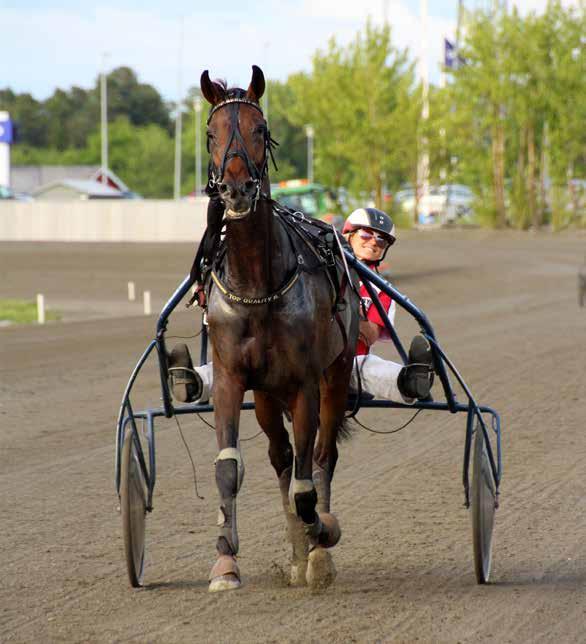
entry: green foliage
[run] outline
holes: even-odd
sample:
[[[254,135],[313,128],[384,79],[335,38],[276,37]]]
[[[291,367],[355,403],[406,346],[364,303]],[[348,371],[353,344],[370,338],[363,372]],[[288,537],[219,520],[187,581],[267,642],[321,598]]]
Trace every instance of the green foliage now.
[[[413,72],[406,52],[397,50],[392,44],[389,26],[378,28],[367,22],[365,31],[358,34],[349,47],[343,48],[332,38],[325,52],[318,51],[314,56],[312,74],[296,74],[288,79],[295,95],[289,110],[291,122],[301,127],[309,122],[315,129],[315,173],[316,179],[334,188],[345,187],[354,195],[365,200],[374,196],[377,203],[382,203],[383,184],[399,185],[408,175],[416,154],[417,101],[414,97]]]
[[[109,164],[113,171],[121,177],[130,188],[140,193],[144,197],[156,198],[171,197],[173,190],[174,145],[166,130],[155,124],[139,127],[133,126],[127,118],[121,117],[109,126]],[[101,139],[98,133],[94,133],[89,139],[87,153],[97,163],[99,159]]]
[[[35,303],[29,301],[10,299],[0,299],[0,321],[8,321],[16,323],[33,323],[37,321],[37,307]],[[45,320],[60,320],[61,314],[55,311],[45,310]]]
[[[469,21],[462,51],[467,63],[454,74],[452,82],[441,94],[438,104],[443,106],[443,111],[432,110],[432,118],[438,118],[445,124],[448,156],[459,160],[450,167],[452,179],[469,184],[483,199],[478,212],[486,220],[523,229],[540,226],[550,220],[555,230],[566,225],[569,214],[573,221],[580,217],[580,203],[575,199],[569,207],[560,205],[568,201],[569,178],[586,176],[586,131],[583,125],[586,119],[586,68],[581,38],[586,26],[583,8],[564,8],[558,0],[549,3],[543,15],[530,14],[522,18],[515,9],[509,14],[476,13]],[[500,222],[495,187],[499,175],[505,189],[506,220]],[[500,133],[503,143],[503,159],[499,164],[497,138]]]

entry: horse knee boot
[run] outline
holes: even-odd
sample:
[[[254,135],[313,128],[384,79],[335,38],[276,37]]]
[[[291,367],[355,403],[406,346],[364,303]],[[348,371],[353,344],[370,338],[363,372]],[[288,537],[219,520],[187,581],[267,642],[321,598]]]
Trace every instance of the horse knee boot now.
[[[239,449],[233,448],[224,448],[219,454],[215,462],[216,474],[216,481],[220,496],[220,507],[218,513],[218,524],[220,531],[217,543],[217,550],[222,555],[237,555],[239,547],[236,516],[236,498],[244,477],[244,467]]]

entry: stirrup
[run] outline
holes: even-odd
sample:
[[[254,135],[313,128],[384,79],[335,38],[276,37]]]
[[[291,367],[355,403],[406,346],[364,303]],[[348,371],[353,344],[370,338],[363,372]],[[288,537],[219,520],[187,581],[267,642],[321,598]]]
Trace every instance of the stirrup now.
[[[179,344],[174,347],[172,351],[168,356],[168,364],[169,386],[175,399],[180,402],[192,402],[196,400],[201,396],[203,389],[203,383],[200,375],[194,370],[188,347],[184,344]]]

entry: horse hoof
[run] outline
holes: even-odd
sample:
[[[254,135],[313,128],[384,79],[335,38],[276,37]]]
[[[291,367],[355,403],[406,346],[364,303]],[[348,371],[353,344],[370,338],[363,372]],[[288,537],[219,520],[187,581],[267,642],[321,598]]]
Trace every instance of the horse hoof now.
[[[217,592],[238,589],[241,585],[239,568],[234,557],[229,555],[220,555],[213,567],[210,573],[209,582],[209,592]]]
[[[306,578],[308,585],[313,589],[322,589],[326,588],[332,584],[336,576],[337,572],[331,555],[329,551],[322,547],[317,547],[308,555],[308,564]]]
[[[297,587],[301,587],[306,586],[307,582],[306,580],[307,568],[307,561],[300,562],[294,563],[291,566],[291,571],[290,586]]]
[[[319,517],[323,525],[324,529],[319,538],[319,545],[320,545],[326,548],[330,548],[336,545],[339,541],[341,537],[341,531],[339,523],[337,519],[333,514],[327,513],[320,513]]]
[[[211,580],[209,586],[208,591],[211,593],[216,592],[220,592],[230,590],[235,590],[241,587],[241,581],[233,575],[226,575],[224,576],[218,577]]]

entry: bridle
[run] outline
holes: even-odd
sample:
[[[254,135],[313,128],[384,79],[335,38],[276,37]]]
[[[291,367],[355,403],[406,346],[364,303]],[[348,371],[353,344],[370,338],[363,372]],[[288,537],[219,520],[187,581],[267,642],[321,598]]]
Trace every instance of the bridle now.
[[[253,200],[255,209],[259,198],[269,198],[268,194],[262,193],[262,184],[267,174],[269,157],[272,161],[276,170],[277,168],[273,153],[273,149],[279,144],[271,136],[265,120],[264,123],[264,142],[265,152],[263,161],[260,169],[251,159],[240,131],[238,115],[240,104],[246,104],[257,110],[265,118],[259,103],[243,97],[230,97],[213,106],[209,114],[206,125],[210,123],[213,116],[218,110],[230,106],[234,106],[230,114],[232,131],[225,148],[220,167],[215,166],[213,160],[210,149],[210,139],[207,140],[207,149],[210,154],[210,160],[208,168],[208,183],[206,187],[206,192],[210,197],[218,195],[218,186],[222,183],[227,164],[233,159],[238,157],[243,160],[254,183],[256,188],[255,196]],[[236,142],[235,150],[230,150],[235,140]]]

